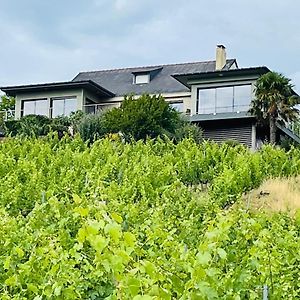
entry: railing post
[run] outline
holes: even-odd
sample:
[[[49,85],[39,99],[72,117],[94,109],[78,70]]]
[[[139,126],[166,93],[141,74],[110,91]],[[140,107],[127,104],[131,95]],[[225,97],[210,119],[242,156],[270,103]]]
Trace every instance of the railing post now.
[[[263,287],[263,300],[268,300],[269,299],[268,294],[269,294],[268,291],[268,287],[269,286],[265,285]]]

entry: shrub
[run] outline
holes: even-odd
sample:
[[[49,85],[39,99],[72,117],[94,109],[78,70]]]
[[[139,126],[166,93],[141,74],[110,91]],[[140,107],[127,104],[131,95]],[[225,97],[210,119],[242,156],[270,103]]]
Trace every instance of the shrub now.
[[[241,145],[237,140],[232,139],[228,139],[224,141],[224,145],[225,144],[231,147],[235,147]]]
[[[51,126],[50,128],[51,121],[48,117],[39,115],[28,115],[23,117],[19,120],[12,120],[5,122],[5,130],[6,136],[14,136],[18,135],[34,137],[47,135],[50,131]]]
[[[5,122],[4,128],[4,132],[6,136],[16,136],[19,132],[21,127],[20,122],[20,120],[9,120]]]
[[[151,138],[155,138],[159,136],[174,134],[180,120],[180,114],[167,103],[162,96],[152,96],[145,94],[136,99],[132,96],[126,97],[119,108],[114,108],[111,110],[105,112],[103,116],[103,125],[107,133],[113,133],[122,132],[127,137],[131,137],[137,140],[144,140],[149,137]]]
[[[58,137],[60,138],[66,133],[69,131],[69,127],[71,126],[71,123],[68,117],[64,116],[59,116],[57,117],[52,119],[51,122],[50,127],[51,131],[54,131],[58,133]]]
[[[91,114],[85,115],[81,120],[77,127],[81,137],[84,141],[89,141],[87,142],[92,143],[96,140],[102,137],[106,134],[106,131],[103,124],[103,114],[100,113],[95,115]]]
[[[21,136],[22,134],[26,136],[43,136],[48,134],[50,130],[50,127],[51,121],[48,117],[41,115],[29,115],[22,117],[20,124],[20,131]]]
[[[181,141],[186,138],[194,140],[198,144],[202,142],[203,138],[202,137],[202,131],[200,127],[194,124],[192,124],[185,120],[183,120],[175,131],[174,135],[174,139],[177,143]]]

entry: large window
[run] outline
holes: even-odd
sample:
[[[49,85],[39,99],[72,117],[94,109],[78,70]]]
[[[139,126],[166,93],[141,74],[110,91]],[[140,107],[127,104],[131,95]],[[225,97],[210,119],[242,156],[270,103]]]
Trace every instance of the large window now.
[[[201,114],[222,113],[231,112],[248,111],[250,104],[252,95],[251,90],[251,84],[247,85],[241,85],[225,87],[221,87],[204,89],[198,89],[198,93],[196,105],[196,113]]]
[[[23,104],[22,111],[22,116],[31,115],[29,114],[39,115],[43,115],[48,116],[49,114],[48,100],[46,99],[39,99],[35,100],[24,100],[22,104]]]
[[[75,112],[77,109],[77,101],[76,97],[70,97],[66,98],[53,98],[51,99],[52,107],[51,106],[52,112],[52,116],[53,118],[61,115],[68,116],[72,113],[70,112]]]

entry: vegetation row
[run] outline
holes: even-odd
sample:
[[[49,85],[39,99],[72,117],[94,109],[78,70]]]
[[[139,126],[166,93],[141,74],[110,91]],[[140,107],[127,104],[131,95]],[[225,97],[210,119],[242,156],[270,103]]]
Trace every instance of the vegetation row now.
[[[300,150],[293,148],[288,152],[267,145],[259,152],[253,153],[241,146],[220,145],[204,142],[199,145],[192,140],[186,139],[176,144],[163,139],[124,143],[117,139],[101,139],[88,146],[79,136],[58,138],[55,134],[41,139],[10,138],[0,144],[0,176],[0,289],[1,299],[178,299],[262,299],[262,285],[268,285],[273,299],[296,299],[300,297],[300,290],[298,281],[300,264],[299,217],[294,218],[284,214],[268,214],[250,211],[236,202],[244,193],[259,185],[265,178],[294,176],[300,173]]]

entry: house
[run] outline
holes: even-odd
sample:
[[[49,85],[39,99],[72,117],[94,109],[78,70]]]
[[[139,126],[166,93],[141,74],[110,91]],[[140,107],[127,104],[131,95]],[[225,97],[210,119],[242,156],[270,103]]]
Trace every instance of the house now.
[[[238,141],[254,149],[257,147],[257,143],[263,138],[257,130],[255,118],[247,114],[253,94],[254,84],[259,76],[269,71],[268,67],[239,68],[236,59],[226,59],[226,48],[222,45],[218,45],[216,49],[216,59],[211,61],[162,65],[134,68],[127,68],[86,72],[80,72],[72,81],[29,85],[2,87],[1,90],[7,94],[16,98],[15,115],[16,119],[29,114],[38,114],[53,117],[60,115],[69,115],[72,111],[81,110],[87,113],[95,113],[100,110],[119,106],[125,95],[132,94],[138,96],[144,93],[153,94],[160,94],[176,109],[189,116],[190,120],[203,128],[205,138],[221,141],[230,139]],[[288,129],[288,133],[281,130],[282,133],[297,139]]]

